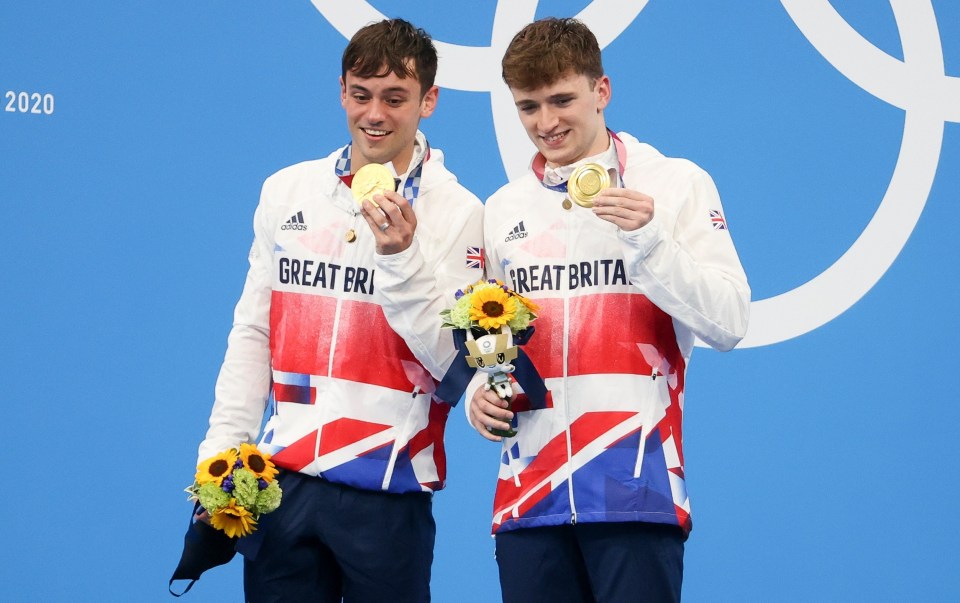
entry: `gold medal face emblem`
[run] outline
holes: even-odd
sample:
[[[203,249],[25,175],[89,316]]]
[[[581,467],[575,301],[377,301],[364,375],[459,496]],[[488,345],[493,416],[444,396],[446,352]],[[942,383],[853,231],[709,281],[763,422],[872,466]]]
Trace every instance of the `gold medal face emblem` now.
[[[394,191],[396,186],[394,178],[389,169],[381,164],[372,163],[363,166],[354,174],[351,186],[351,191],[356,202],[361,205],[363,200],[368,199],[376,206],[372,198],[375,195],[387,190]]]
[[[593,206],[593,200],[602,190],[610,186],[610,178],[607,170],[597,163],[590,163],[581,166],[575,170],[568,181],[568,195],[573,202],[588,209]]]

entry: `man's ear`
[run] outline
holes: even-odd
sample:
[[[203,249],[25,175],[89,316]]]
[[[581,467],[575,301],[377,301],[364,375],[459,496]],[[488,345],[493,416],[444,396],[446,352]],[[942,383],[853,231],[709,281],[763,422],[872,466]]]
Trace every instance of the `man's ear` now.
[[[605,75],[600,78],[598,78],[596,83],[597,103],[598,112],[602,111],[610,102],[612,95],[612,89],[610,80],[608,76]]]
[[[429,117],[435,110],[439,94],[439,90],[438,86],[434,85],[425,93],[421,101],[421,110],[420,114],[421,118]]]
[[[340,97],[341,105],[345,107],[346,105],[346,91],[345,82],[342,76],[339,77],[340,91]]]

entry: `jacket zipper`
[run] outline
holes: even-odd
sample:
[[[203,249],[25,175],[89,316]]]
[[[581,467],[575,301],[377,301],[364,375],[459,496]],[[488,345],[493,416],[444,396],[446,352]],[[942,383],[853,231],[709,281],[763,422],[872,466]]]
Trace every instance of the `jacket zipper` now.
[[[567,384],[568,372],[569,342],[569,309],[570,293],[567,287],[562,288],[564,313],[563,318],[563,402],[567,458],[566,463],[568,480],[568,494],[571,513],[571,524],[576,525],[577,517],[573,488],[572,441],[570,426],[569,400],[568,395],[569,389]],[[565,254],[568,264],[570,260],[571,230],[573,219],[570,210],[563,210],[566,215],[566,250]]]

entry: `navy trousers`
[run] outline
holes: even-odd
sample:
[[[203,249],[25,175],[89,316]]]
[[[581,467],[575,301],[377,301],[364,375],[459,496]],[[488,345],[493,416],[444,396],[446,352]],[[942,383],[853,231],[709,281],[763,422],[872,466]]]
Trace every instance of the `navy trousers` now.
[[[496,534],[496,554],[504,603],[601,603],[676,602],[680,600],[685,536],[678,526],[637,522],[617,523],[586,523],[515,530]]]
[[[246,601],[256,603],[304,601],[323,603],[388,601],[422,603],[430,600],[429,583],[436,529],[432,513],[432,495],[428,493],[394,494],[361,490],[293,472],[282,472],[279,478],[283,494],[281,506],[272,513],[261,516],[258,538],[251,546],[237,548],[245,555],[244,584]]]

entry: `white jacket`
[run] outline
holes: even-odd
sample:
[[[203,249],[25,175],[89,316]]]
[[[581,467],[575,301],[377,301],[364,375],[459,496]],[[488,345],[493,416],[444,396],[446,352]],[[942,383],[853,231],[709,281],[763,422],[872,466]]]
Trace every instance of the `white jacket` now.
[[[275,403],[259,444],[278,466],[365,489],[396,492],[431,491],[444,487],[445,471],[443,436],[449,406],[430,395],[455,356],[450,330],[441,329],[440,310],[453,304],[453,291],[483,276],[480,262],[470,260],[482,247],[482,205],[443,165],[443,152],[432,148],[422,171],[419,194],[413,205],[419,223],[412,246],[400,254],[377,256],[374,238],[348,188],[334,172],[342,148],[324,159],[305,162],[283,169],[265,180],[254,220],[255,239],[249,255],[250,266],[217,384],[209,431],[199,449],[199,459],[256,439],[271,389]],[[418,132],[420,154],[427,145]]]
[[[629,135],[620,134],[626,149],[624,186],[654,197],[655,211],[652,221],[636,231],[624,232],[580,206],[561,207],[566,194],[545,188],[532,172],[502,188],[488,200],[485,210],[485,242],[488,276],[500,279],[541,306],[535,334],[525,347],[552,394],[547,409],[529,409],[518,399],[517,437],[505,439],[494,509],[493,531],[576,522],[645,521],[691,527],[683,470],[682,417],[685,373],[696,337],[721,351],[733,348],[746,332],[750,291],[724,220],[718,193],[709,175],[688,160],[668,158]]]

